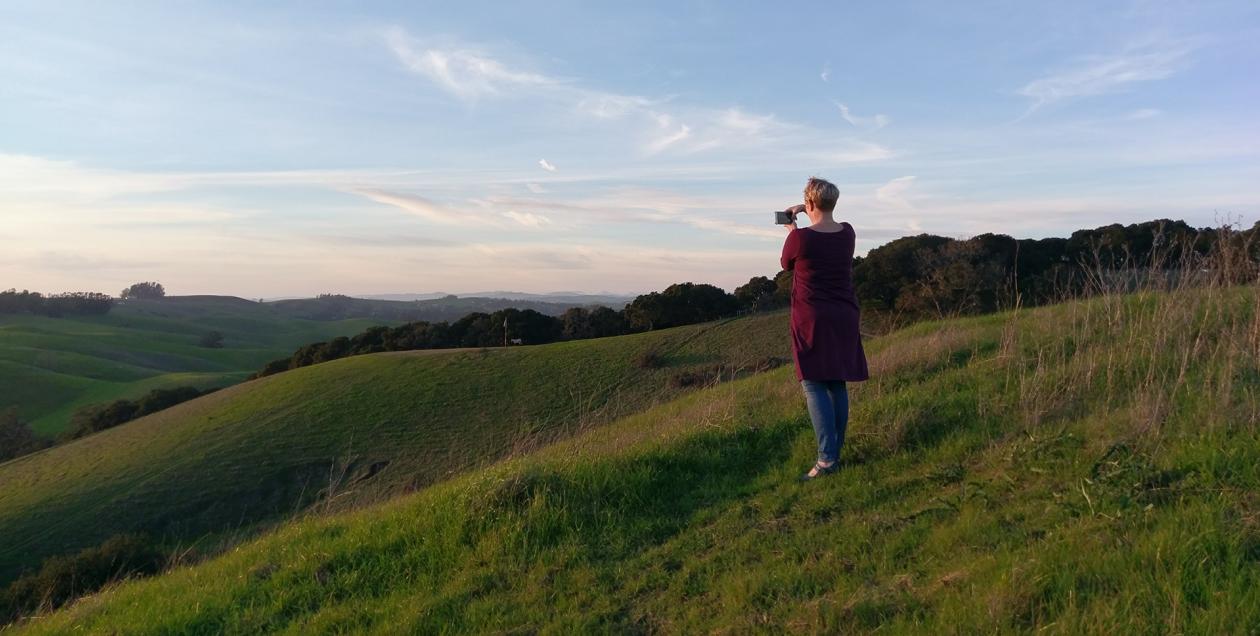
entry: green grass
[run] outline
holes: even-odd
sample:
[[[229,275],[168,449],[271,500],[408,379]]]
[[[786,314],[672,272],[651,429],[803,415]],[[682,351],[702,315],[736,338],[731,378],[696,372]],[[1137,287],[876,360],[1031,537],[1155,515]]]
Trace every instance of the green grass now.
[[[812,436],[789,368],[717,386],[369,509],[295,520],[218,558],[112,588],[23,626],[22,633],[536,633],[850,632],[1249,633],[1260,623],[1260,297],[1252,288],[1101,299],[1013,314],[921,325],[871,343],[873,380],[852,389],[855,407],[841,472],[820,482],[799,485],[795,479],[813,460]]]
[[[812,485],[794,481],[813,458],[813,440],[790,368],[722,384],[374,508],[294,521],[219,558],[113,588],[23,626],[31,633],[483,632],[853,632],[1246,633],[1260,625],[1260,355],[1260,294],[1251,288],[1097,300],[1005,315],[921,325],[871,343],[873,380],[853,388],[854,412],[842,472]]]
[[[53,436],[65,430],[74,411],[86,405],[139,396],[153,389],[187,385],[205,388],[237,383],[269,361],[287,355],[303,344],[356,333],[378,322],[369,320],[315,321],[288,317],[272,307],[231,297],[194,296],[169,298],[158,301],[130,301],[118,305],[106,316],[58,318],[0,315],[0,408],[15,406],[36,432]],[[209,349],[198,346],[199,337],[214,329],[226,335],[223,349]]]
[[[670,382],[679,373],[720,364],[746,369],[769,357],[787,357],[786,315],[777,313],[629,336],[505,349],[389,353],[346,358],[244,383],[83,439],[0,464],[0,582],[38,564],[42,558],[97,544],[114,533],[143,530],[182,544],[233,531],[283,518],[315,505],[320,510],[346,509],[407,492],[638,411],[683,393]],[[660,353],[664,366],[643,369],[634,362],[647,350]]]

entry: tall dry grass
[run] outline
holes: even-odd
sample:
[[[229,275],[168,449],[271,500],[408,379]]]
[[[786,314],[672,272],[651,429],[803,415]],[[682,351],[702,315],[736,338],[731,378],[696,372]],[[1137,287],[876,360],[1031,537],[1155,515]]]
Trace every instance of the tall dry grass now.
[[[1154,438],[1174,422],[1199,431],[1241,426],[1254,431],[1260,421],[1260,278],[1254,238],[1227,225],[1219,228],[1207,251],[1182,241],[1159,242],[1151,260],[1144,267],[1108,268],[1096,254],[1092,263],[1082,263],[1086,282],[1047,318],[1030,325],[1018,307],[1008,315],[998,354],[1006,385],[1016,387],[1021,402],[1020,417],[1030,427],[1059,415],[1069,414],[1086,402],[1118,411],[1127,422],[1127,431],[1137,440]]]

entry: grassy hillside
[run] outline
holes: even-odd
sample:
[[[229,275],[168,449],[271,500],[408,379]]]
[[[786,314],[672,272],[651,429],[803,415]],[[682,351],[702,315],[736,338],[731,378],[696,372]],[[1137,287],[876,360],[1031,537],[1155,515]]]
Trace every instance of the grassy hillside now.
[[[678,378],[724,365],[724,374],[743,373],[772,357],[787,357],[786,315],[778,313],[623,337],[504,349],[388,353],[342,359],[244,383],[103,432],[0,465],[0,582],[49,556],[96,544],[117,532],[145,530],[184,540],[290,514],[317,502],[322,510],[349,507],[427,485],[457,472],[530,449],[593,424],[638,411],[683,392]],[[659,354],[660,362],[647,368],[639,361],[647,351]]]
[[[153,301],[129,301],[118,305],[106,316],[54,318],[31,316],[0,315],[0,408],[15,406],[36,431],[48,435],[63,432],[73,412],[85,405],[138,396],[156,388],[188,385],[205,388],[239,382],[270,360],[286,355],[303,344],[358,332],[380,322],[363,319],[328,322],[291,318],[271,307],[233,297],[185,296]],[[198,343],[201,336],[212,329],[225,334],[223,349],[202,348]]]
[[[699,392],[526,456],[517,457],[374,508],[295,522],[212,561],[116,587],[25,626],[30,633],[481,632],[847,632],[859,630],[930,633],[1037,631],[1056,633],[1244,633],[1260,624],[1260,295],[1252,288],[1103,299],[1018,313],[918,326],[872,343],[874,380],[853,389],[855,408],[841,473],[817,483],[796,483],[815,451],[799,393],[787,368]]]

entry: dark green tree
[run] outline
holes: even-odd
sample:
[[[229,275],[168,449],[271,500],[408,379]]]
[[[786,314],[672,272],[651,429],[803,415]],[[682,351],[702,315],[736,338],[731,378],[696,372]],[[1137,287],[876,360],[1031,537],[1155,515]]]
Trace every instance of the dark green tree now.
[[[202,335],[198,341],[199,346],[206,348],[223,348],[224,335],[221,332],[212,330]]]
[[[166,293],[163,285],[157,282],[139,282],[131,285],[120,293],[121,299],[160,299],[165,297]]]
[[[0,462],[8,460],[46,448],[52,445],[52,441],[38,436],[30,429],[29,425],[19,417],[16,406],[0,410]]]
[[[749,311],[760,311],[780,305],[777,295],[777,284],[772,280],[764,276],[750,278],[749,282],[735,289],[734,296],[738,302],[741,309]]]

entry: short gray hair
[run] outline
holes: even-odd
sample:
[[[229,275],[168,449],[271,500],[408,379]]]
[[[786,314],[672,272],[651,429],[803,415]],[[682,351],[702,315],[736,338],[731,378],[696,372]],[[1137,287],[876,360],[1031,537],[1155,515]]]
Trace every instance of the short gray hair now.
[[[839,195],[838,187],[826,180],[816,177],[810,177],[804,190],[804,199],[807,204],[812,203],[814,207],[825,212],[832,212],[836,205]]]

